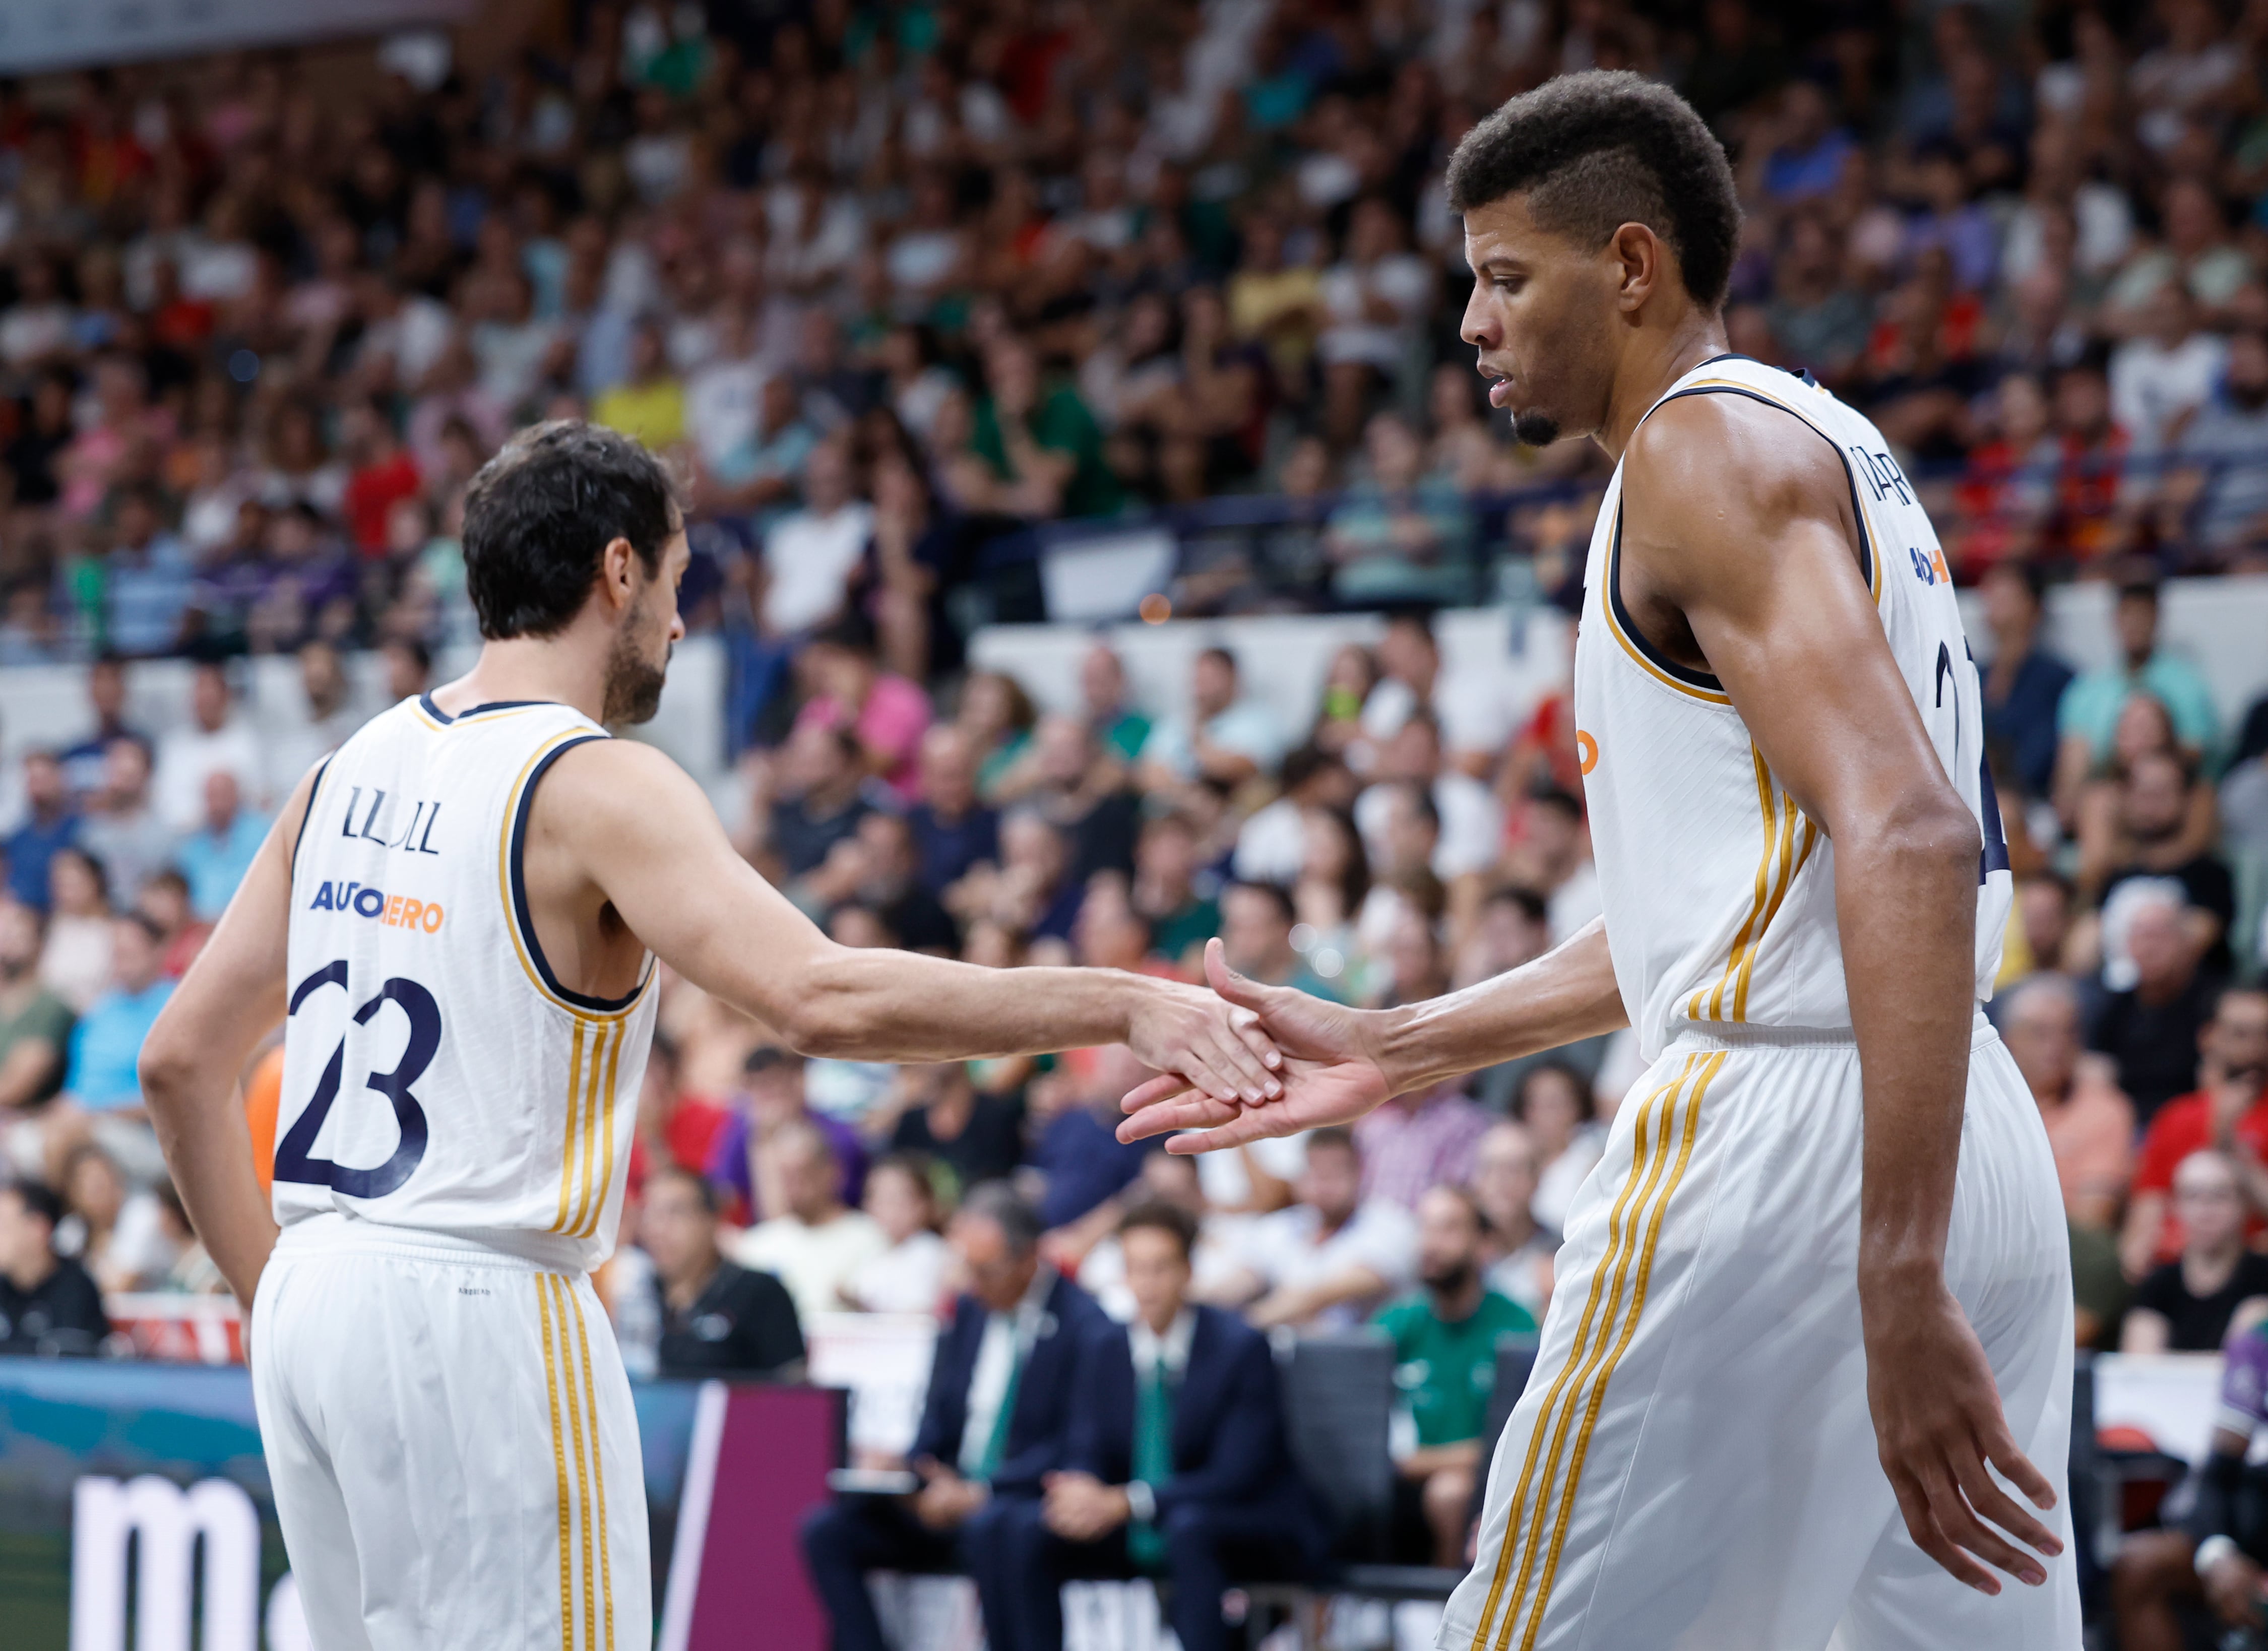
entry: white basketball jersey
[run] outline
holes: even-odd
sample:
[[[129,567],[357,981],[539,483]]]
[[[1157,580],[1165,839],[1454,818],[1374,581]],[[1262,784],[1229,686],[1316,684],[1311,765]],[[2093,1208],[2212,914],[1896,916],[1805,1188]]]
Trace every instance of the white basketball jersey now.
[[[289,1018],[274,1167],[274,1212],[284,1226],[331,1212],[396,1226],[465,1235],[555,1267],[584,1271],[605,1260],[614,1242],[656,999],[650,957],[637,990],[622,1000],[604,1001],[563,989],[541,952],[528,910],[519,859],[535,785],[561,752],[607,733],[578,711],[551,703],[497,704],[449,717],[426,698],[405,701],[364,726],[322,766],[294,853],[289,943]]]
[[[1718,680],[1668,660],[1631,623],[1618,590],[1623,468],[1616,466],[1592,538],[1574,667],[1578,741],[1610,952],[1631,1022],[1650,1062],[1683,1025],[1722,1023],[1847,1029],[1851,1021],[1835,908],[1831,844],[1780,786]],[[1975,958],[1977,998],[1990,998],[2013,896],[2005,837],[1984,756],[1979,676],[1968,652],[1949,574],[1927,515],[1873,424],[1813,383],[1745,357],[1724,355],[1692,369],[1655,403],[1693,394],[1739,394],[1786,410],[1786,441],[1827,440],[1841,459],[1861,530],[1860,561],[1892,652],[1945,769],[1982,829]]]

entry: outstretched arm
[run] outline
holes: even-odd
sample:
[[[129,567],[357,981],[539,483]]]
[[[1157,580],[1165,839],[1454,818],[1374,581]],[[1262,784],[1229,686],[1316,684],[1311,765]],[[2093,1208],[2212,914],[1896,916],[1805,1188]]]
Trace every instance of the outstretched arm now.
[[[1209,1095],[1260,1102],[1281,1089],[1270,1067],[1277,1056],[1249,1015],[1198,988],[1111,969],[1039,968],[998,970],[892,949],[855,949],[836,944],[740,858],[699,786],[664,755],[628,741],[593,741],[570,749],[538,792],[534,828],[558,844],[646,947],[696,985],[767,1022],[802,1052],[847,1058],[906,1062],[978,1058],[1123,1043],[1149,1067],[1174,1073]]]
[[[1622,597],[1645,628],[1674,644],[1680,623],[1739,711],[1760,757],[1800,809],[1832,840],[1837,917],[1863,1084],[1864,1138],[1858,1283],[1878,1446],[1911,1536],[1948,1572],[1989,1595],[2000,1586],[1978,1559],[2036,1585],[2045,1568],[1990,1527],[2051,1556],[2062,1544],[1993,1480],[1988,1463],[2042,1508],[2053,1506],[2050,1484],[2018,1449],[2003,1417],[1991,1367],[1943,1274],[1971,1043],[1979,827],[1952,784],[1894,656],[1856,556],[1855,505],[1837,453],[1781,411],[1737,396],[1705,395],[1670,402],[1653,414],[1625,454]]]
[[[1543,957],[1448,996],[1387,1011],[1354,1011],[1292,989],[1264,986],[1228,969],[1219,940],[1209,941],[1204,959],[1208,980],[1225,999],[1257,1013],[1261,1026],[1285,1057],[1284,1098],[1256,1106],[1239,1105],[1195,1091],[1168,1073],[1128,1095],[1119,1137],[1129,1142],[1172,1131],[1192,1131],[1168,1142],[1167,1151],[1190,1154],[1354,1120],[1388,1099],[1469,1072],[1624,1027],[1628,1020],[1614,977],[1602,921],[1595,919]]]

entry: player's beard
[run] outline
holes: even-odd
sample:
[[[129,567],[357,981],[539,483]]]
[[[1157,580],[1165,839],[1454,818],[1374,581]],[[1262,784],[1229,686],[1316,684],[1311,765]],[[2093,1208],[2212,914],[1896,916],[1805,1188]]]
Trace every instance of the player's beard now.
[[[643,724],[652,719],[658,712],[672,647],[666,648],[663,661],[658,666],[649,661],[638,645],[647,623],[642,602],[634,607],[617,632],[608,660],[604,682],[602,722],[609,726]]]
[[[1533,409],[1514,413],[1512,423],[1513,434],[1518,442],[1538,448],[1550,446],[1560,438],[1559,422],[1547,414]]]

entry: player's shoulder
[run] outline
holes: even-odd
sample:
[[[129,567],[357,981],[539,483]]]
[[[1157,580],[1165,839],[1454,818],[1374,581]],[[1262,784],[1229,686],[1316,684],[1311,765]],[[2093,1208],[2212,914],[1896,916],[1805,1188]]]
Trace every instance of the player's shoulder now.
[[[1777,400],[1727,389],[1675,394],[1653,409],[1638,424],[1624,455],[1624,496],[1655,502],[1680,521],[1697,521],[1705,512],[1735,521],[1777,514],[1839,511],[1848,486],[1839,451],[1818,424]]]

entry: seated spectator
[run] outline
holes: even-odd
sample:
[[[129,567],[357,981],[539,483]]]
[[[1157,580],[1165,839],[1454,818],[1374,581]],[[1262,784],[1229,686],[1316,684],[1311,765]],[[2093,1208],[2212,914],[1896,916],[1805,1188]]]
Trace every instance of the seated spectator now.
[[[1422,787],[1433,804],[1440,829],[1431,867],[1445,882],[1484,870],[1496,861],[1504,833],[1503,813],[1487,787],[1462,770],[1444,765],[1440,730],[1431,713],[1414,710],[1381,748],[1377,772],[1383,785],[1372,786],[1355,802],[1354,812],[1375,864],[1388,863],[1385,811],[1396,784]]]
[[[2039,975],[2019,984],[2000,1005],[2000,1032],[2040,1110],[2054,1156],[2068,1219],[2075,1224],[2109,1232],[2115,1226],[2132,1168],[2133,1108],[2117,1087],[2105,1060],[2081,1052],[2080,1006],[2076,989],[2059,975]]]
[[[1137,911],[1151,924],[1152,949],[1160,955],[1187,968],[1221,927],[1219,901],[1199,891],[1197,882],[1200,862],[1197,829],[1185,814],[1169,811],[1146,820],[1137,840],[1132,900]]]
[[[1495,1382],[1497,1343],[1504,1335],[1533,1333],[1537,1323],[1527,1310],[1488,1286],[1483,1269],[1486,1220],[1471,1193],[1445,1183],[1425,1192],[1417,1205],[1419,1292],[1385,1308],[1376,1321],[1393,1339],[1396,1356],[1395,1385],[1414,1425],[1414,1444],[1395,1463],[1399,1478],[1412,1493],[1429,1539],[1429,1563],[1453,1568],[1463,1564],[1476,1477],[1483,1470],[1484,1437]]]
[[[1128,1144],[1117,1139],[1121,1098],[1152,1075],[1123,1044],[1100,1050],[1066,1052],[1056,1071],[1033,1085],[1032,1109],[1041,1121],[1027,1173],[1036,1185],[1042,1221],[1048,1231],[1047,1252],[1051,1259],[1072,1272],[1092,1245],[1114,1228],[1123,1206],[1121,1195],[1139,1177],[1143,1160],[1161,1146],[1154,1139]]]
[[[1469,598],[1474,521],[1464,495],[1449,477],[1424,474],[1425,449],[1418,433],[1398,412],[1382,411],[1370,416],[1363,429],[1361,475],[1329,516],[1323,544],[1332,564],[1331,594],[1343,608],[1359,608],[1410,602],[1452,604]]]
[[[2121,585],[2114,615],[2121,657],[2115,666],[2081,674],[2062,697],[2058,715],[2060,746],[2054,796],[2058,807],[2071,818],[2079,785],[2096,763],[2110,756],[2117,719],[2128,698],[2137,692],[2147,692],[2167,705],[2182,743],[2194,753],[2211,760],[2219,739],[2219,714],[2203,674],[2189,660],[2162,649],[2159,642],[2160,597],[2154,579],[2139,579]]]
[[[1105,751],[1087,725],[1072,717],[1050,715],[1037,725],[1031,755],[1000,785],[1002,796],[1020,795],[1064,835],[1071,855],[1070,878],[1082,887],[1100,871],[1130,875],[1143,798],[1128,784],[1126,766],[1112,752]]]
[[[976,790],[976,763],[966,736],[954,724],[932,725],[922,736],[918,760],[921,798],[905,816],[917,852],[921,886],[937,898],[980,862],[997,861],[999,853],[998,811],[981,803]]]
[[[306,641],[298,651],[299,689],[303,697],[302,719],[273,743],[269,767],[281,783],[295,783],[358,730],[366,717],[356,701],[338,646],[322,639]]]
[[[1301,1329],[1343,1327],[1359,1323],[1381,1301],[1411,1282],[1417,1264],[1417,1231],[1409,1212],[1388,1202],[1361,1198],[1362,1163],[1356,1139],[1345,1129],[1326,1128],[1311,1132],[1296,1189],[1298,1203],[1253,1221],[1245,1242],[1241,1267],[1207,1292],[1219,1305],[1241,1307],[1248,1322],[1265,1330],[1285,1323]]]
[[[2118,939],[2121,887],[2140,881],[2178,886],[2203,948],[2202,962],[2208,971],[2225,974],[2232,963],[2226,936],[2235,913],[2235,879],[2225,859],[2198,841],[2191,800],[2201,792],[2210,797],[2211,786],[2198,785],[2189,760],[2174,752],[2157,751],[2140,755],[2129,763],[2117,795],[2117,815],[2112,830],[2091,833],[2084,818],[2081,829],[2081,886],[2100,888],[2104,914],[2104,953],[2107,969],[2122,962]]]
[[[1359,1120],[1353,1128],[1363,1161],[1363,1195],[1366,1199],[1381,1198],[1415,1213],[1427,1190],[1438,1185],[1465,1182],[1471,1171],[1475,1153],[1491,1126],[1488,1115],[1464,1095],[1462,1079],[1448,1080],[1395,1097]]]
[[[1574,1069],[1555,1059],[1533,1065],[1523,1074],[1513,1098],[1512,1114],[1529,1131],[1540,1165],[1533,1209],[1537,1222],[1561,1232],[1576,1191],[1603,1153],[1606,1131],[1596,1120],[1597,1104],[1590,1087]]]
[[[2111,1057],[2139,1122],[2146,1126],[2163,1103],[2196,1087],[2200,1031],[2213,1013],[2221,984],[2199,968],[2200,940],[2189,923],[2179,895],[2169,887],[2141,885],[2128,903],[2123,939],[2132,971],[2131,987],[2112,991],[2099,1009],[2090,1033],[2090,1047]]]
[[[1002,1183],[975,1188],[954,1217],[947,1235],[968,1283],[936,1346],[922,1413],[908,1460],[923,1487],[907,1498],[848,1498],[816,1510],[803,1522],[802,1541],[812,1581],[832,1622],[836,1651],[887,1651],[865,1578],[870,1571],[958,1569],[975,1581],[983,1618],[1004,1644],[1022,1609],[1006,1570],[1005,1521],[1017,1506],[1040,1498],[1048,1476],[1063,1468],[1080,1389],[1074,1377],[1082,1350],[1108,1325],[1090,1297],[1040,1260],[1038,1215]]]
[[[1240,827],[1231,868],[1241,881],[1276,881],[1293,886],[1307,878],[1312,832],[1307,816],[1310,810],[1344,811],[1357,788],[1352,775],[1339,759],[1311,743],[1293,749],[1285,756],[1278,777],[1280,790],[1276,799],[1253,813]]]
[[[762,610],[764,626],[772,636],[794,637],[815,632],[842,618],[848,606],[851,582],[859,568],[873,530],[873,507],[856,496],[850,455],[839,439],[814,446],[802,466],[803,505],[776,519],[764,536],[763,564],[766,581]],[[891,750],[891,766],[895,769],[910,755],[910,750]]]
[[[871,807],[863,793],[865,778],[864,753],[850,730],[814,722],[798,726],[787,744],[781,766],[784,783],[784,794],[770,805],[765,843],[790,879],[816,871],[836,844],[850,837]]]
[[[1290,940],[1295,916],[1291,895],[1279,885],[1236,882],[1226,887],[1220,898],[1220,936],[1230,968],[1267,984],[1288,986],[1336,1003],[1344,999],[1337,985],[1315,974]]]
[[[93,720],[89,733],[61,753],[61,760],[72,793],[83,799],[92,796],[107,783],[107,766],[110,744],[121,739],[133,740],[149,752],[146,735],[125,718],[129,689],[127,661],[114,652],[99,652],[88,666],[85,682],[88,707]]]
[[[968,508],[1025,518],[1108,516],[1119,511],[1124,489],[1106,461],[1101,428],[1071,381],[1043,381],[1037,353],[1025,340],[1004,332],[994,339],[983,356],[987,394],[976,404],[968,451],[954,466],[951,486]]]
[[[65,1087],[67,1102],[77,1110],[119,1123],[147,1125],[136,1068],[143,1043],[174,986],[160,971],[159,936],[155,923],[137,911],[116,918],[113,923],[113,986],[90,1006],[73,1031]]]
[[[235,778],[225,770],[216,770],[206,778],[205,816],[198,829],[183,839],[177,851],[177,862],[189,883],[192,914],[201,920],[217,921],[248,871],[267,834],[267,819],[244,808]]]
[[[170,1271],[176,1254],[164,1233],[161,1205],[150,1190],[129,1187],[116,1161],[98,1145],[84,1142],[70,1150],[58,1181],[68,1212],[57,1236],[57,1246],[80,1261],[106,1293],[135,1292],[158,1287]]]
[[[225,668],[217,662],[201,662],[194,667],[191,682],[191,721],[164,734],[158,743],[154,785],[158,815],[178,831],[195,830],[205,816],[205,778],[216,769],[225,769],[236,778],[240,795],[253,807],[266,807],[265,759],[249,721],[239,716]]]
[[[696,463],[695,489],[696,498],[718,512],[775,512],[792,501],[810,456],[821,443],[820,432],[802,416],[796,382],[789,373],[775,373],[765,380],[759,394],[755,426],[713,463]],[[782,609],[777,623],[767,614],[767,627],[776,635],[790,634],[825,620],[825,612],[801,620],[792,607]]]
[[[1073,1578],[1156,1576],[1167,1584],[1169,1621],[1183,1651],[1226,1651],[1232,1640],[1222,1599],[1233,1581],[1305,1579],[1321,1560],[1325,1540],[1318,1512],[1291,1461],[1274,1362],[1265,1338],[1229,1314],[1188,1300],[1197,1224],[1180,1205],[1152,1199],[1128,1209],[1116,1231],[1137,1316],[1095,1330],[1079,1352],[1076,1406],[1063,1469],[1047,1476],[1044,1501],[1018,1503],[1004,1522],[1005,1596],[1018,1620],[991,1626],[995,1641],[1033,1651],[1060,1651],[1064,1643],[1060,1585]]]
[[[2012,766],[2031,797],[2044,798],[2051,794],[2056,759],[2058,705],[2073,674],[2068,664],[2040,645],[2043,582],[2036,565],[2010,563],[1994,565],[1978,582],[1978,591],[1993,638],[1993,651],[1983,681],[1984,732],[1988,741],[2006,746]]]
[[[1534,1220],[1533,1203],[1537,1183],[1536,1152],[1526,1126],[1506,1119],[1491,1126],[1474,1153],[1471,1185],[1486,1224],[1484,1245],[1488,1287],[1515,1303],[1540,1323],[1550,1299],[1560,1235]]]
[[[786,1286],[802,1321],[808,1323],[815,1315],[847,1308],[846,1288],[861,1266],[888,1247],[878,1226],[864,1213],[843,1204],[843,1171],[828,1137],[807,1118],[782,1125],[774,1144],[784,1200],[780,1212],[742,1233],[733,1247],[733,1257],[744,1266],[774,1274]]]
[[[1001,862],[995,871],[980,868],[958,884],[949,901],[966,928],[985,919],[1037,941],[1057,942],[1059,961],[1068,962],[1068,944],[1085,892],[1069,875],[1069,846],[1063,834],[1035,807],[1022,805],[1005,814],[1000,830]]]
[[[2268,1565],[2268,1503],[2262,1471],[2249,1463],[2250,1447],[2268,1417],[2268,1327],[2256,1326],[2228,1340],[2208,1454],[2198,1470],[2188,1516],[2176,1526],[2125,1536],[2111,1572],[2112,1615],[2119,1646],[2136,1651],[2176,1651],[2187,1642],[2178,1606],[2202,1603],[2220,1625],[2235,1633],[2257,1629]]]
[[[801,905],[833,913],[829,924],[852,905],[865,909],[890,938],[881,943],[948,956],[957,954],[961,935],[953,917],[918,880],[918,861],[910,826],[904,816],[877,808],[861,815],[855,834],[835,844],[821,867],[792,887],[791,894]]]
[[[725,1258],[718,1247],[717,1192],[703,1177],[673,1165],[665,1165],[648,1176],[638,1214],[638,1242],[652,1262],[652,1286],[659,1299],[659,1375],[665,1378],[695,1380],[715,1376],[738,1376],[784,1381],[799,1380],[806,1352],[794,1304],[781,1281],[768,1272],[750,1271]]]
[[[77,841],[104,867],[110,888],[121,903],[135,904],[148,881],[173,862],[177,833],[157,814],[151,795],[151,761],[148,748],[137,737],[123,736],[108,742],[101,756],[102,782],[90,798]]]
[[[977,764],[976,778],[979,795],[988,803],[998,802],[997,789],[1005,776],[1012,772],[1028,749],[1038,713],[1028,695],[1013,677],[998,671],[972,672],[962,686],[955,722]]]
[[[801,1055],[770,1043],[752,1049],[740,1063],[743,1087],[731,1100],[729,1115],[713,1136],[703,1173],[733,1199],[727,1217],[754,1222],[784,1211],[785,1190],[777,1148],[783,1128],[806,1121],[820,1130],[833,1148],[843,1176],[842,1196],[847,1202],[862,1197],[866,1158],[865,1148],[854,1125],[812,1110],[808,1099],[808,1064]]]
[[[918,1153],[945,1170],[953,1192],[1009,1176],[1022,1157],[1022,1105],[1005,1095],[977,1090],[964,1063],[950,1062],[905,1066],[898,1071],[895,1118],[887,1139],[893,1153]]]
[[[52,751],[34,750],[23,760],[23,794],[25,811],[20,825],[0,844],[0,855],[4,855],[8,892],[12,898],[45,911],[50,901],[49,865],[55,853],[76,844],[83,822],[73,802],[61,761]]]
[[[2165,504],[2170,512],[2189,512],[2189,522],[2174,524],[2175,536],[2189,536],[2215,563],[2268,543],[2268,335],[2248,328],[2230,338],[2220,397],[2199,410],[2180,435],[2176,452],[2177,468],[2167,485]]]
[[[1224,647],[1202,649],[1192,664],[1189,710],[1160,720],[1152,729],[1141,752],[1145,789],[1171,791],[1202,778],[1233,786],[1279,764],[1288,743],[1274,714],[1262,701],[1243,695],[1236,657]]]
[[[98,1287],[83,1265],[55,1250],[54,1237],[63,1214],[61,1202],[48,1188],[36,1182],[0,1182],[0,1356],[91,1356],[99,1352],[111,1330]]]
[[[1123,660],[1107,643],[1096,642],[1082,657],[1080,667],[1081,717],[1095,738],[1118,761],[1130,763],[1138,758],[1152,730],[1152,719],[1137,709],[1132,701]]]
[[[671,368],[661,329],[649,321],[635,327],[630,343],[630,372],[627,380],[606,389],[593,401],[592,421],[620,431],[657,452],[678,442],[685,434],[685,386]]]
[[[145,884],[136,909],[156,924],[162,936],[161,969],[168,979],[180,980],[202,949],[214,925],[195,917],[191,910],[188,881],[180,871],[170,866],[155,873]]]
[[[2176,1171],[2192,1153],[2213,1146],[2228,1153],[2241,1168],[2253,1209],[2245,1225],[2249,1238],[2268,1231],[2268,1174],[2260,1168],[2268,1158],[2268,989],[2239,987],[2222,991],[2198,1043],[2206,1081],[2199,1091],[2167,1102],[2152,1120],[2144,1137],[2120,1245],[2127,1273],[2134,1279],[2182,1255],[2186,1235],[2171,1201]]]
[[[938,1205],[926,1161],[913,1153],[894,1153],[877,1161],[868,1174],[864,1207],[889,1247],[868,1260],[855,1272],[845,1293],[849,1304],[863,1311],[932,1315],[940,1308],[948,1256],[945,1242],[937,1232]]]
[[[113,910],[106,866],[76,845],[60,849],[49,859],[46,935],[40,968],[42,980],[76,1012],[83,1013],[113,982]]]
[[[7,1160],[10,1137],[63,1088],[74,1018],[70,1007],[39,977],[39,963],[44,939],[42,920],[38,910],[0,896],[0,1165]]]
[[[2244,1238],[2246,1207],[2235,1166],[2225,1153],[2209,1148],[2189,1154],[2174,1174],[2173,1205],[2185,1233],[2181,1255],[2143,1277],[2128,1308],[2119,1346],[2126,1353],[2218,1351],[2241,1314],[2241,1330],[2268,1316],[2268,1257],[2247,1249]]]
[[[103,559],[102,602],[95,619],[106,645],[130,657],[169,652],[179,643],[192,583],[192,559],[180,537],[166,527],[162,496],[152,485],[140,483],[122,490],[114,507],[109,550]]]
[[[840,621],[812,638],[798,664],[814,689],[798,718],[850,729],[857,737],[869,772],[889,786],[902,802],[909,803],[921,794],[917,755],[932,719],[929,698],[916,683],[880,667],[868,626],[860,619]],[[793,518],[775,529],[775,538],[786,531]]]
[[[657,1027],[651,1042],[638,1102],[630,1185],[636,1197],[647,1173],[672,1166],[701,1174],[711,1160],[718,1135],[730,1118],[728,1109],[712,1100],[691,1093],[684,1087],[681,1054],[674,1039]]]

